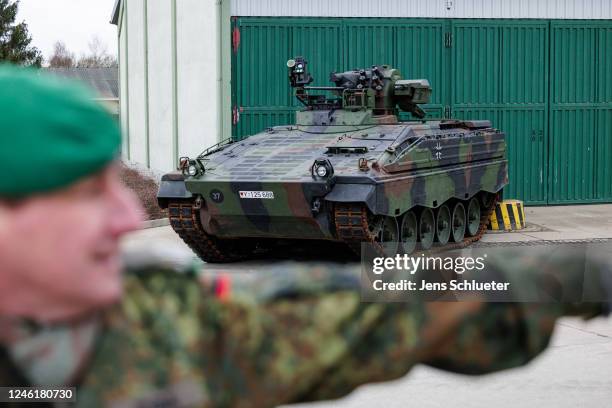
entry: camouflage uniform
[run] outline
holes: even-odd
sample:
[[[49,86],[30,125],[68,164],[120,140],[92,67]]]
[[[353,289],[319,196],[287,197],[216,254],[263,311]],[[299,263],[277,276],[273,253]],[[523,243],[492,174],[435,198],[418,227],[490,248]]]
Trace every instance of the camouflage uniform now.
[[[349,267],[324,265],[308,267],[283,262],[272,271],[258,275],[206,275],[198,265],[179,272],[161,264],[132,269],[125,277],[126,292],[122,302],[90,319],[62,327],[39,327],[22,323],[13,335],[14,341],[2,351],[0,359],[0,380],[3,385],[46,384],[76,384],[79,406],[140,406],[268,407],[286,403],[337,398],[345,395],[361,384],[395,379],[407,373],[414,364],[423,363],[451,371],[473,374],[485,373],[525,364],[547,346],[556,318],[571,311],[560,303],[536,304],[482,304],[473,302],[427,303],[415,299],[409,303],[360,303],[359,276]],[[601,304],[572,306],[572,311],[586,316],[601,313]]]

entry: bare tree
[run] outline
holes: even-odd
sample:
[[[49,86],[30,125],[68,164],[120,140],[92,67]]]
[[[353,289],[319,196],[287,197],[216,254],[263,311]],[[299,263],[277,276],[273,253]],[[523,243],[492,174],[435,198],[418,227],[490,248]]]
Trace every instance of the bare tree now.
[[[102,42],[98,36],[94,36],[88,45],[89,50],[89,54],[82,54],[76,64],[77,67],[82,68],[100,68],[117,67],[118,63],[116,57],[108,53],[108,47]]]
[[[54,51],[52,55],[49,59],[49,68],[71,68],[76,66],[75,55],[69,51],[64,43],[58,40],[54,45]]]

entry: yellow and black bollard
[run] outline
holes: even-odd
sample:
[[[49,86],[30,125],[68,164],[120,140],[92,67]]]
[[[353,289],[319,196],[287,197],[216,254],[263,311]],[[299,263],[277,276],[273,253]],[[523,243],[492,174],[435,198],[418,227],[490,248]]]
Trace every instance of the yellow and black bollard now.
[[[491,215],[489,220],[488,229],[495,231],[512,231],[525,229],[526,223],[523,202],[518,200],[506,200],[497,203],[495,210]]]

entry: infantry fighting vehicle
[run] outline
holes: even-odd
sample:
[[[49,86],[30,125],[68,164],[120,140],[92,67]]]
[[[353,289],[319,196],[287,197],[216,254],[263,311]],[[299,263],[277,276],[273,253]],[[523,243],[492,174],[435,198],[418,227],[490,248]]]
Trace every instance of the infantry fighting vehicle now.
[[[363,241],[386,252],[401,251],[405,253],[437,247],[461,247],[479,239],[485,231],[488,216],[507,181],[507,168],[505,134],[491,127],[490,121],[425,120],[425,113],[419,105],[428,103],[432,91],[428,80],[403,80],[400,71],[387,65],[331,74],[332,87],[313,87],[306,60],[299,57],[288,61],[289,81],[304,108],[296,113],[296,124],[274,127],[240,141],[228,140],[211,147],[195,158],[180,158],[180,171],[163,176],[158,195],[159,206],[168,208],[171,225],[184,241],[204,260],[210,262],[230,262],[250,257],[261,245],[271,247],[294,239],[293,245],[309,245],[313,240],[343,242],[358,253]],[[400,109],[411,113],[415,120],[402,122],[398,120]]]

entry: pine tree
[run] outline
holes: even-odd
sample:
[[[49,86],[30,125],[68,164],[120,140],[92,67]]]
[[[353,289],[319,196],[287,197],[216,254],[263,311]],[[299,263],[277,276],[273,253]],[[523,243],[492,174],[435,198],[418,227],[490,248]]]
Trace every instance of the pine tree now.
[[[42,54],[37,48],[30,45],[32,40],[28,31],[28,28],[25,22],[15,24],[19,1],[5,0],[0,0],[0,61],[5,61],[26,66],[35,66],[40,67],[43,60]]]

